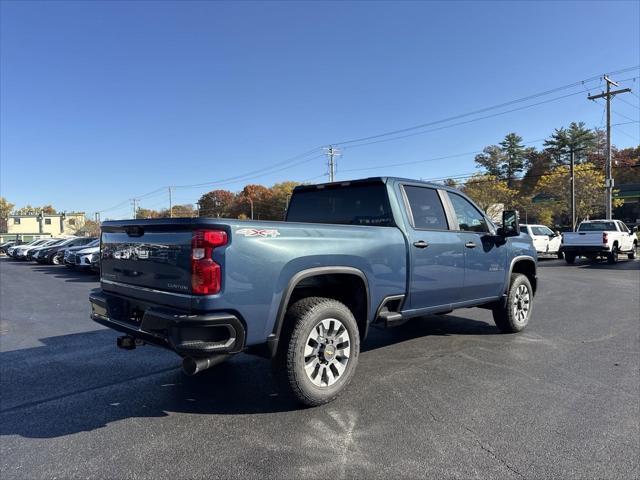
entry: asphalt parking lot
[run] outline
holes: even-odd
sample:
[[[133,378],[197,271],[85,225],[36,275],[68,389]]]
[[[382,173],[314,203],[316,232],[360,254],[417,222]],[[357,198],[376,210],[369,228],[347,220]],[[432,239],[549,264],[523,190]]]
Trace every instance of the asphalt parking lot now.
[[[243,355],[193,378],[182,375],[176,355],[148,346],[131,352],[115,349],[115,333],[89,321],[88,291],[98,286],[97,277],[60,267],[21,263],[2,258],[0,262],[0,475],[3,480],[14,478],[338,478],[639,478],[640,423],[640,261],[621,260],[617,265],[579,263],[571,267],[558,260],[542,261],[539,269],[540,285],[529,330],[520,335],[499,335],[487,310],[467,309],[445,316],[429,317],[389,330],[374,329],[363,348],[358,371],[348,391],[334,403],[314,409],[302,409],[277,393],[271,378],[269,361]]]

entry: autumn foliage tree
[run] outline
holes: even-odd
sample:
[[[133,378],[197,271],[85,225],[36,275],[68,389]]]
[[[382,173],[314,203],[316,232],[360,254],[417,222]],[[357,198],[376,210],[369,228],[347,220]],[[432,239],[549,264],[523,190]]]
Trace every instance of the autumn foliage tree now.
[[[577,221],[602,215],[604,208],[604,172],[590,163],[584,163],[575,166],[576,217]],[[568,167],[563,165],[555,168],[538,181],[538,191],[548,199],[541,202],[544,208],[551,210],[557,215],[570,215],[570,192],[571,186]],[[622,201],[618,200],[613,203],[614,208],[622,204]]]
[[[201,196],[198,202],[199,208],[199,215],[209,217],[229,217],[231,208],[235,199],[235,195],[232,191],[218,189],[206,193]]]
[[[507,181],[500,179],[492,175],[487,175],[477,174],[465,182],[462,190],[467,195],[492,218],[496,218],[500,215],[503,208],[510,208],[517,195],[517,190],[508,187]]]

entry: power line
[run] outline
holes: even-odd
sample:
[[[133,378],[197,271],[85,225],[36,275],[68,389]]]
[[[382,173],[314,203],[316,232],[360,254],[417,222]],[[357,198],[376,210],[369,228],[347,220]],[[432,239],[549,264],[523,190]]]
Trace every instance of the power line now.
[[[461,118],[478,114],[504,107],[554,93],[560,91],[579,86],[601,79],[603,75],[598,75],[569,84],[506,102],[479,109],[474,111],[456,115],[442,119],[404,128],[373,135],[337,142],[333,142],[334,145],[345,145],[401,133],[409,131],[423,128],[437,124],[444,123]],[[627,68],[608,73],[611,75],[623,73],[639,69],[640,65]]]
[[[346,149],[357,148],[358,147],[406,138],[431,132],[438,131],[487,119],[526,109],[544,104],[553,102],[583,93],[582,90],[565,95],[520,107],[480,117],[435,128],[412,133],[387,139],[383,139],[349,146],[344,148]]]
[[[402,162],[391,164],[387,164],[376,166],[354,169],[343,170],[344,173],[360,171],[373,170],[383,168],[403,166],[412,165],[456,158],[464,156],[481,154],[484,150],[474,150],[476,151],[467,152],[420,160],[406,162]],[[531,141],[525,142],[524,141],[524,145],[528,145],[537,143],[546,139],[542,138]]]
[[[635,141],[640,141],[640,138],[634,136],[619,128],[618,126],[612,125],[613,128],[615,126],[618,133],[621,133],[626,136],[634,140]]]
[[[640,110],[640,106],[635,105],[630,102],[626,101],[625,99],[621,97],[618,100],[624,103],[633,108],[638,109]]]
[[[194,184],[180,185],[174,185],[173,188],[191,188],[232,183],[262,176],[281,171],[282,169],[271,171],[273,169],[286,164],[285,169],[322,157],[322,154],[317,153],[321,151],[321,147],[317,147],[306,152],[287,159],[269,166],[240,175],[219,180]],[[316,156],[309,158],[303,158],[315,153],[316,153]],[[304,159],[298,162],[294,162],[299,159]]]
[[[602,79],[602,76],[594,76],[583,80],[499,104],[477,110],[414,126],[373,135],[339,142],[334,142],[333,145],[349,145],[353,148],[383,141],[390,141],[461,125],[533,107],[538,105],[555,101],[575,95],[582,92],[576,92],[501,112],[472,119],[454,124],[401,136],[396,135],[406,132],[423,129],[427,127],[478,114],[519,103],[578,86],[586,88],[586,84]],[[172,188],[194,188],[228,184],[245,181],[279,172],[316,159],[323,155],[307,158],[318,151],[321,147],[317,147],[308,151],[268,166],[240,175],[210,182],[184,185],[173,185]],[[138,199],[149,198],[169,187],[164,186],[137,197]],[[635,66],[611,72],[612,75],[637,70],[640,66]],[[114,206],[97,212],[104,212],[116,209],[128,201],[124,201]],[[366,143],[360,143],[369,140],[380,139],[388,136],[392,138]],[[621,80],[622,81],[634,80],[638,77]]]

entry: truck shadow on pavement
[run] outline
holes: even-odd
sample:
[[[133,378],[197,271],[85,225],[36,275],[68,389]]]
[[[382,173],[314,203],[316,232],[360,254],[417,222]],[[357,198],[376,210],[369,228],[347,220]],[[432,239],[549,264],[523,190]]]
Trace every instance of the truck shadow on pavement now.
[[[592,261],[582,258],[576,259],[574,265],[569,265],[563,260],[539,262],[539,266],[545,268],[563,268],[570,269],[572,268],[600,270],[618,270],[622,271],[629,270],[640,270],[640,259],[627,259],[625,255],[624,257],[621,255],[617,263],[613,264],[608,264],[606,260],[596,260]]]
[[[132,418],[151,418],[166,417],[173,413],[202,414],[204,423],[207,415],[267,414],[304,410],[298,404],[278,389],[268,360],[241,354],[222,364],[190,378],[181,372],[178,357],[171,352],[146,346],[132,352],[116,350],[115,333],[107,329],[41,339],[39,346],[0,353],[0,389],[2,396],[0,407],[0,436],[16,435],[31,438],[53,438],[106,427],[116,422]],[[361,353],[377,350],[374,355],[398,357],[398,351],[404,350],[403,342],[430,336],[498,335],[498,329],[487,323],[449,315],[415,320],[402,326],[382,331],[373,327]],[[384,375],[378,367],[368,366],[367,359],[361,358],[356,376],[372,374],[369,370],[375,368],[377,374]],[[337,402],[350,402],[359,395],[355,381]],[[305,415],[322,414],[323,407],[306,411]]]

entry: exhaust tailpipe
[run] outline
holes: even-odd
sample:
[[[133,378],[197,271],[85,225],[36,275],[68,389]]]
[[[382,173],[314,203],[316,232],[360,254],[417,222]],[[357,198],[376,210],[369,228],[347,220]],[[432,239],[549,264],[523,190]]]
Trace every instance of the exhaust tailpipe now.
[[[210,368],[226,360],[230,355],[228,354],[220,354],[209,357],[201,358],[185,357],[182,364],[183,370],[186,374],[192,376],[202,371]]]

